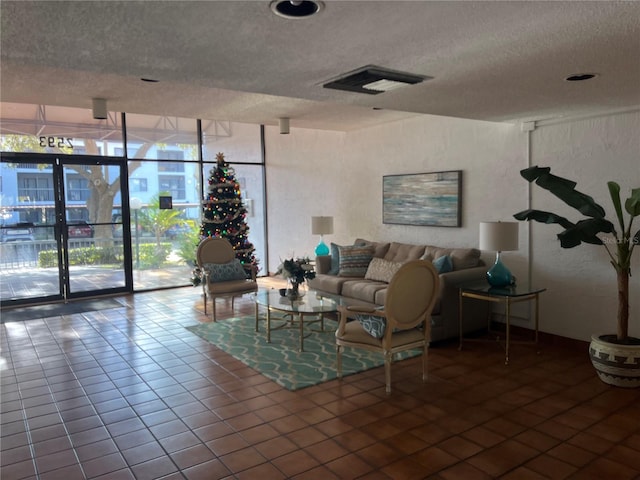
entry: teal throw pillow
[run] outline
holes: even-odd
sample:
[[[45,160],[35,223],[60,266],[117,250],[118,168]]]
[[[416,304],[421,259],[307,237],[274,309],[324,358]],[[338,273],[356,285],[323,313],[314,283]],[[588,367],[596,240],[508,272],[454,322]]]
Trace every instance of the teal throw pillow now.
[[[432,261],[435,268],[439,274],[445,273],[453,271],[453,265],[451,257],[448,255],[444,255]]]
[[[332,242],[330,246],[331,261],[331,265],[330,269],[328,273],[330,275],[338,275],[339,271],[339,267],[340,255],[339,248],[340,246]]]
[[[207,272],[209,277],[209,281],[214,282],[221,282],[237,280],[243,280],[247,278],[247,274],[239,259],[237,258],[226,264],[220,264],[206,263],[202,266]]]

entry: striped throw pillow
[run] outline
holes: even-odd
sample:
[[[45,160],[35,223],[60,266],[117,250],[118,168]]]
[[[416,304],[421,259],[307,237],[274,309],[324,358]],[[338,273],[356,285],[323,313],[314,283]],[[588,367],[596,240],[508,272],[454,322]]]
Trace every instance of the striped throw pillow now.
[[[339,246],[339,271],[338,275],[344,277],[364,277],[366,273],[373,256],[373,247],[369,245],[353,245],[349,246]]]

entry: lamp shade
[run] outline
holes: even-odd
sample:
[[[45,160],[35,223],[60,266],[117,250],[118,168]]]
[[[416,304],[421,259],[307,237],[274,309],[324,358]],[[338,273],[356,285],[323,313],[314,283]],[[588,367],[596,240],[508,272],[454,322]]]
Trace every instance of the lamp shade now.
[[[329,216],[313,216],[311,220],[312,220],[312,234],[316,235],[331,234],[333,233],[333,217]]]
[[[518,238],[519,224],[516,222],[480,222],[480,228],[479,249],[489,251],[513,251],[518,250]]]

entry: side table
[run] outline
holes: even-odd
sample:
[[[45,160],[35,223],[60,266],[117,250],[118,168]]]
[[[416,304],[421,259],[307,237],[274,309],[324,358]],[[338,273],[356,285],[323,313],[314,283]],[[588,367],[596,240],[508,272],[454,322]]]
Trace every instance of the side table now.
[[[496,303],[501,303],[505,304],[505,326],[506,330],[505,347],[505,365],[509,364],[509,349],[511,341],[510,336],[510,323],[511,305],[520,302],[534,300],[535,306],[535,336],[533,342],[516,342],[521,343],[538,344],[539,322],[539,294],[545,291],[547,288],[537,288],[525,283],[506,287],[494,287],[485,282],[463,285],[459,287],[459,323],[460,341],[459,350],[462,350],[463,338],[463,299],[464,297]],[[489,328],[489,332],[491,332],[489,316],[488,324]]]

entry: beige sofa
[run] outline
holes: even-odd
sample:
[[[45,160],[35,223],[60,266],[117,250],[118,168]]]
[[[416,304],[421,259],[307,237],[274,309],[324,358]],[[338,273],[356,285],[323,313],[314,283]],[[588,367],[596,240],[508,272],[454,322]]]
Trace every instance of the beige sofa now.
[[[459,284],[486,280],[486,267],[480,256],[480,251],[472,248],[447,248],[428,245],[417,245],[394,242],[376,242],[358,238],[352,246],[331,245],[331,255],[316,257],[316,277],[308,282],[310,287],[321,292],[334,295],[339,295],[346,304],[383,305],[389,280],[398,266],[407,261],[418,259],[430,260],[444,271],[440,275],[440,294],[432,315],[432,327],[431,338],[433,342],[447,339],[459,336]],[[465,298],[465,319],[463,323],[465,334],[486,328],[489,309],[487,302],[480,302]]]

